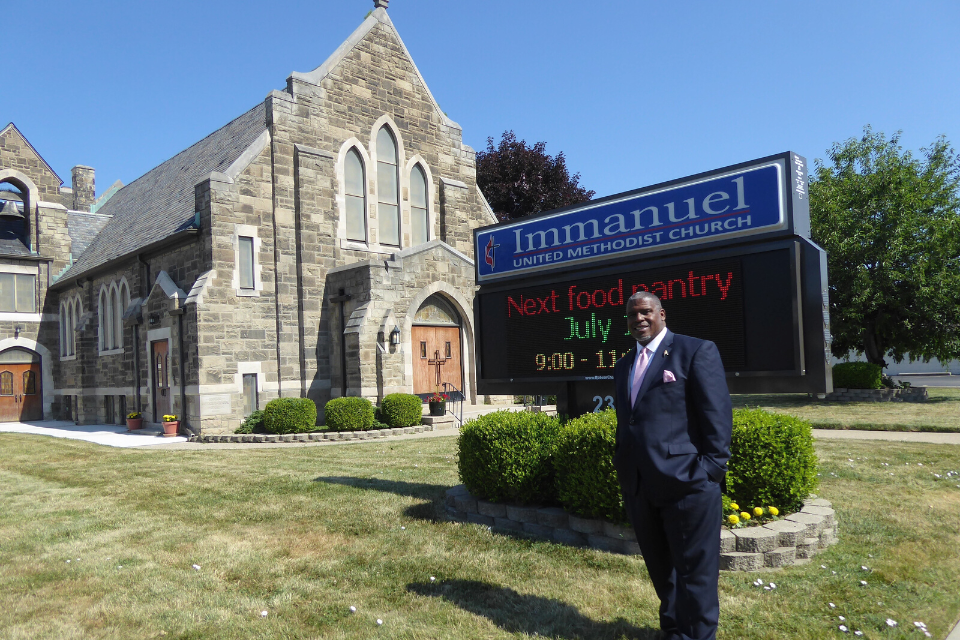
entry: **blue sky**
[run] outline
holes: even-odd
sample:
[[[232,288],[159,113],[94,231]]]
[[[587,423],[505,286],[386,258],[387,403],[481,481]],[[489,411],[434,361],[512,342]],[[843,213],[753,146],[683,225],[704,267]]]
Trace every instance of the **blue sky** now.
[[[954,1],[683,2],[641,1],[393,0],[389,13],[442,109],[463,127],[464,141],[478,150],[509,128],[528,142],[547,141],[547,153],[565,152],[570,170],[581,172],[581,184],[604,196],[787,150],[818,159],[833,142],[859,135],[866,123],[888,134],[902,128],[904,146],[917,151],[941,134],[960,147],[960,3]],[[73,164],[96,167],[98,195],[117,178],[127,183],[263,100],[268,91],[282,88],[289,73],[317,68],[356,27],[373,5],[371,0],[170,1],[164,2],[34,0],[12,3],[3,14],[27,28],[23,37],[5,36],[6,88],[0,108],[0,127],[12,120],[68,184]]]

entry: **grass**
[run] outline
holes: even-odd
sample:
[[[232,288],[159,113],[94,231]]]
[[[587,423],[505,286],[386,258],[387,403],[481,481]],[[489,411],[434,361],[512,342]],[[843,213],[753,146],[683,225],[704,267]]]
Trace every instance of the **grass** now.
[[[445,521],[442,506],[443,490],[457,483],[454,437],[316,447],[182,451],[110,449],[76,441],[8,434],[0,436],[0,637],[7,638],[593,638],[655,638],[658,604],[641,559],[494,534],[484,527]],[[804,566],[721,577],[721,639],[839,638],[837,614],[869,638],[921,638],[912,621],[924,621],[935,637],[944,638],[960,611],[960,479],[936,479],[933,472],[960,471],[960,447],[916,444],[818,441],[822,465],[822,496],[834,501],[840,521],[840,542]],[[751,584],[758,577],[778,587],[767,592]],[[896,630],[886,626],[888,617],[900,622]]]
[[[732,396],[734,407],[759,407],[772,411],[794,415],[809,420],[814,428],[897,431],[960,432],[960,388],[928,388],[929,401],[921,403],[893,402],[874,403],[868,402],[837,403],[813,399],[804,394],[757,394]]]

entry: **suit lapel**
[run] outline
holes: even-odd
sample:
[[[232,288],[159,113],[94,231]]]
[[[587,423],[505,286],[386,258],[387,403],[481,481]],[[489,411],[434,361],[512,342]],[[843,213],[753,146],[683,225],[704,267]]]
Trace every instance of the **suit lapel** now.
[[[643,379],[634,407],[635,408],[655,380],[662,380],[665,361],[669,359],[669,355],[665,360],[664,353],[669,352],[672,347],[673,337],[674,334],[668,330],[653,356]]]
[[[620,366],[624,369],[623,374],[615,377],[618,381],[618,387],[617,391],[620,398],[629,398],[631,379],[632,364],[636,357],[636,342],[635,345],[619,362]]]

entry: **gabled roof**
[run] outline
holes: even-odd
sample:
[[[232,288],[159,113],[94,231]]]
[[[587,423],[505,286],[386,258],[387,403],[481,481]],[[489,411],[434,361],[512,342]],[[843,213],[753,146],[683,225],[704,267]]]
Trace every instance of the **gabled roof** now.
[[[4,135],[10,130],[15,131],[19,136],[40,160],[43,164],[58,181],[62,185],[63,181],[50,165],[46,161],[33,146],[20,130],[16,126],[14,123],[11,122],[0,131],[0,136]]]
[[[340,63],[362,40],[379,22],[392,31],[404,54],[410,62],[424,90],[429,97],[444,125],[459,129],[463,129],[445,114],[430,91],[421,73],[384,8],[378,7],[368,15],[361,25],[352,33],[324,63],[312,71],[307,73],[293,72],[288,79],[288,88],[292,79],[319,86],[323,79],[333,71]]]
[[[195,186],[213,172],[228,173],[231,167],[266,131],[265,106],[261,103],[215,132],[150,171],[118,191],[98,209],[97,213],[113,217],[78,258],[73,266],[58,279],[62,281],[76,278],[110,261],[135,252],[141,248],[193,227],[195,218]]]

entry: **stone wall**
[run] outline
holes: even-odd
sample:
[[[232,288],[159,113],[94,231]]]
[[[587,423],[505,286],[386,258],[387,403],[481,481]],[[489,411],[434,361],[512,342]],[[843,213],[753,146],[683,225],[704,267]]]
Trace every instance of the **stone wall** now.
[[[928,396],[926,387],[910,387],[901,389],[857,389],[837,388],[831,393],[826,395],[824,399],[828,401],[845,402],[922,402],[927,400]]]

